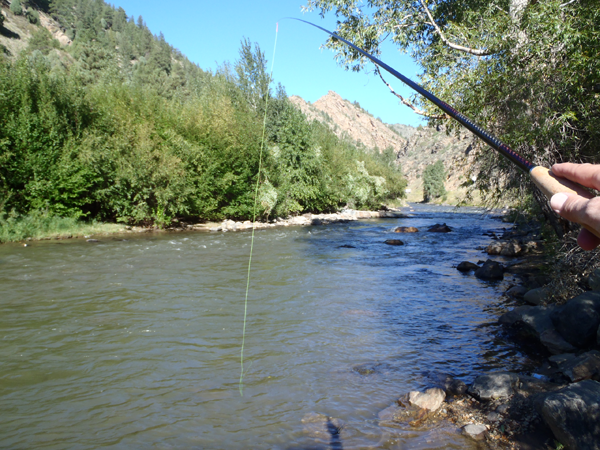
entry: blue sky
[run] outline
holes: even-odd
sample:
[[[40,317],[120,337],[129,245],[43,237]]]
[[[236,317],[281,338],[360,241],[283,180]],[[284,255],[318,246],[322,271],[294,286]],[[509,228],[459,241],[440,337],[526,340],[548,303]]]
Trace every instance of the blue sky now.
[[[270,70],[275,40],[276,23],[280,23],[273,72],[274,80],[285,86],[288,95],[297,95],[313,103],[331,89],[350,101],[358,101],[361,106],[387,123],[401,123],[416,126],[423,123],[421,118],[399,102],[373,73],[347,72],[336,64],[333,51],[319,48],[328,37],[324,32],[297,21],[281,19],[285,17],[296,17],[312,22],[332,31],[336,28],[333,13],[322,19],[317,12],[303,14],[300,7],[305,4],[304,0],[230,0],[226,1],[190,0],[115,0],[114,6],[123,7],[129,16],[142,16],[150,30],[157,36],[161,31],[168,42],[205,70],[214,70],[226,60],[232,63],[237,59],[241,40],[245,37],[258,44],[267,57]],[[401,54],[390,44],[383,48],[381,59],[405,75],[417,81],[418,66],[407,56]],[[409,96],[412,92],[399,81],[392,81],[391,76],[386,78],[400,95]]]

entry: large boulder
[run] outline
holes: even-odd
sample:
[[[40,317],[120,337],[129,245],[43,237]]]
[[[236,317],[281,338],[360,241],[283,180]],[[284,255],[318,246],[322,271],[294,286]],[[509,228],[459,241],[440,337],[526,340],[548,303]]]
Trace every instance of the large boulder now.
[[[480,279],[485,280],[502,280],[504,277],[504,267],[499,263],[490,259],[488,259],[483,265],[475,271],[475,276]]]
[[[556,307],[530,306],[520,306],[502,315],[499,319],[499,323],[511,329],[519,338],[529,340],[540,343],[546,347],[550,353],[555,354],[568,353],[576,350],[572,345],[565,341],[555,328],[552,319]]]
[[[590,380],[586,380],[568,386],[558,391],[551,393],[544,397],[542,401],[538,403],[538,410],[546,423],[554,434],[557,440],[570,450],[600,450],[600,383]]]
[[[474,397],[481,401],[485,401],[508,398],[514,394],[519,381],[518,375],[510,372],[499,372],[497,373],[490,373],[478,376],[469,388],[468,393]]]
[[[552,317],[555,326],[557,330],[566,341],[576,347],[583,348],[594,344],[597,338],[598,329],[600,325],[600,292],[587,292],[572,299],[555,311]]]

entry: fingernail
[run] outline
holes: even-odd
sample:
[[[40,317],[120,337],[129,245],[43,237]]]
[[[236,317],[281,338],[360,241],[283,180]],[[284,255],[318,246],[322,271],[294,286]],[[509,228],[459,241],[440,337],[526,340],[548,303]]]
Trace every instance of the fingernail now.
[[[562,209],[563,205],[564,205],[568,198],[568,195],[563,193],[558,193],[551,197],[551,199],[550,204],[553,210],[559,214]]]

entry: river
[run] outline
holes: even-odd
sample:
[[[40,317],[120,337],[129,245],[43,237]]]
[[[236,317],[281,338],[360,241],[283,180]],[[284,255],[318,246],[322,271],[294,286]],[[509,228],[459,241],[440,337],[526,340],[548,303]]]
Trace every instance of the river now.
[[[503,308],[502,294],[510,281],[487,283],[452,267],[464,260],[476,261],[487,256],[475,248],[490,242],[482,233],[507,226],[475,209],[416,206],[413,218],[369,220],[323,226],[274,228],[255,232],[244,356],[243,397],[239,389],[244,303],[251,233],[171,233],[99,237],[96,243],[77,240],[0,245],[0,448],[13,449],[264,449],[355,449],[370,448],[409,449],[477,448],[449,424],[440,423],[432,428],[381,427],[376,415],[407,391],[428,386],[427,370],[449,373],[469,383],[479,371],[497,368],[516,369],[525,357],[491,330]],[[313,411],[341,419],[346,424],[339,437],[315,436],[305,432],[302,418]],[[450,233],[426,233],[427,226],[444,222],[455,230]],[[417,226],[420,233],[404,234],[391,233],[395,226]],[[398,237],[407,243],[403,246],[387,246],[382,241]]]

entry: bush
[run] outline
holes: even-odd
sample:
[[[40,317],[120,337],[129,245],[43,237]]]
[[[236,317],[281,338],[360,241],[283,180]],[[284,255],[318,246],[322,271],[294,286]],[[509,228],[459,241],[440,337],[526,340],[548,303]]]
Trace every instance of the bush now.
[[[34,24],[38,24],[39,22],[39,13],[35,10],[33,10],[30,6],[28,9],[27,7],[26,15],[30,23]]]
[[[441,160],[438,160],[437,162],[426,167],[423,173],[423,191],[424,201],[428,202],[433,199],[442,197],[446,195],[446,192],[444,184],[445,176],[445,172],[443,164]]]
[[[22,10],[22,6],[20,0],[12,0],[12,2],[10,6],[10,10],[13,14],[17,15],[21,15],[23,11]]]
[[[2,27],[5,19],[3,14],[0,10],[0,28]]]

